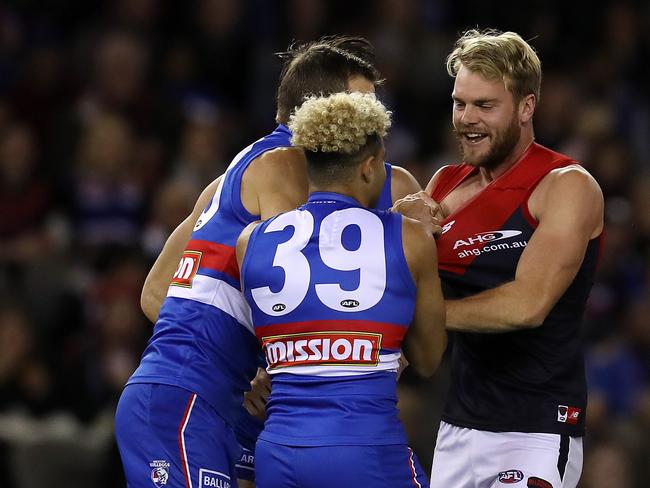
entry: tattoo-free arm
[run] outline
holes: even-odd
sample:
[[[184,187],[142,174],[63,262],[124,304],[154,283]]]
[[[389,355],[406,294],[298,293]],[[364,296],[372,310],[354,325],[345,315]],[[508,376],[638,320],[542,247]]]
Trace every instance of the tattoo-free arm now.
[[[223,176],[222,175],[206,187],[199,197],[192,212],[172,233],[167,240],[160,254],[151,268],[145,281],[141,295],[141,307],[146,317],[152,322],[156,322],[160,308],[166,296],[169,285],[181,259],[186,246],[191,236],[194,227],[200,215],[210,202]]]
[[[539,223],[521,257],[517,267],[514,281],[463,299],[447,301],[447,330],[482,332],[500,332],[537,327],[543,323],[549,313],[574,279],[582,263],[589,240],[600,234],[603,224],[603,198],[599,187],[593,178],[583,170],[574,167],[550,173],[540,185],[538,196],[532,195],[529,208]]]
[[[436,244],[426,225],[404,217],[403,222],[403,238],[405,255],[413,278],[417,288],[414,316],[404,341],[404,351],[411,366],[420,374],[424,376],[431,376],[439,364],[446,347],[447,339],[445,328],[445,306],[442,294],[440,282],[437,270],[437,253]]]
[[[409,171],[399,166],[391,165],[391,193],[392,203],[410,194],[418,193],[421,189],[421,186]]]

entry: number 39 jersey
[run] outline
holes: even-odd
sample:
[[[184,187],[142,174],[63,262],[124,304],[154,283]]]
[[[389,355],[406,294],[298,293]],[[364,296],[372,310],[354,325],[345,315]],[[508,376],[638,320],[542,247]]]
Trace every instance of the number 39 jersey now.
[[[339,194],[319,192],[312,194],[304,206],[260,224],[251,234],[241,272],[244,294],[251,308],[255,333],[265,352],[273,384],[271,396],[267,408],[267,422],[260,438],[273,442],[297,446],[357,444],[405,444],[404,433],[397,419],[396,376],[401,344],[413,316],[415,301],[415,287],[403,253],[401,216],[387,212],[364,209],[353,199]]]

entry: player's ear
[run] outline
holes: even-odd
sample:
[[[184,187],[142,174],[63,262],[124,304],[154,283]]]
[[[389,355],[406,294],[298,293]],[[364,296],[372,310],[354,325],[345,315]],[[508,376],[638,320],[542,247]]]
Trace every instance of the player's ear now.
[[[369,183],[373,181],[373,175],[375,171],[376,161],[375,163],[376,155],[371,155],[366,158],[362,161],[360,165],[360,169],[361,177],[365,183]]]
[[[534,94],[529,94],[521,99],[519,103],[519,107],[520,121],[523,124],[527,123],[533,116],[536,104],[536,98]]]

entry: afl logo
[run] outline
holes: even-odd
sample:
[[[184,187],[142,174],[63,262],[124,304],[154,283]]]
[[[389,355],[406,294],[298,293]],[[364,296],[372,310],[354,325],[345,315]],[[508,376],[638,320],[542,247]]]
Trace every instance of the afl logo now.
[[[272,310],[275,312],[281,312],[285,310],[286,309],[286,305],[281,303],[278,303],[272,306]]]
[[[359,306],[359,302],[357,300],[349,299],[345,299],[347,300],[342,300],[340,303],[341,306],[347,308],[355,308]]]
[[[505,484],[513,484],[517,483],[522,480],[523,480],[524,476],[521,470],[509,470],[507,471],[499,472],[498,479],[499,482]]]

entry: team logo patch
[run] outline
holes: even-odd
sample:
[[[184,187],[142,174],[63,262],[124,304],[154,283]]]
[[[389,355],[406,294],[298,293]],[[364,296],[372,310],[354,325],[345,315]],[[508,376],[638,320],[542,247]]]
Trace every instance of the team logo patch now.
[[[347,308],[355,308],[359,306],[360,305],[359,301],[352,299],[345,299],[347,300],[342,300],[340,303],[341,306]]]
[[[192,288],[192,282],[199,268],[202,255],[202,252],[196,251],[186,250],[172,279],[171,285],[184,287],[188,288]]]
[[[151,479],[155,486],[160,487],[167,485],[169,478],[169,473],[170,463],[166,461],[162,460],[155,460],[148,464],[152,468],[151,475]]]
[[[543,479],[536,477],[529,477],[527,481],[527,487],[530,488],[553,488],[552,484],[549,482]]]
[[[199,488],[205,488],[203,487],[214,488],[230,488],[231,484],[230,477],[223,473],[202,468],[200,468],[199,473]]]
[[[272,310],[275,312],[281,312],[285,310],[286,309],[286,305],[281,303],[277,303],[272,306]]]
[[[447,223],[442,227],[441,234],[444,234],[450,230],[455,223],[457,221],[453,220]]]
[[[573,424],[571,425],[577,424],[580,418],[581,413],[581,409],[576,407],[572,407],[563,405],[558,405],[557,421],[562,423]]]
[[[302,333],[262,337],[262,345],[265,351],[270,368],[290,367],[301,365],[363,365],[374,366],[378,364],[382,335],[377,333],[337,331],[328,331],[324,332]]]
[[[513,470],[502,471],[498,475],[498,482],[505,484],[515,484],[524,479],[523,471],[511,469]]]
[[[478,233],[473,236],[468,237],[464,239],[460,239],[456,241],[453,248],[454,250],[460,247],[477,245],[489,242],[507,239],[520,235],[523,231],[515,230],[502,230],[500,231],[491,231]]]

